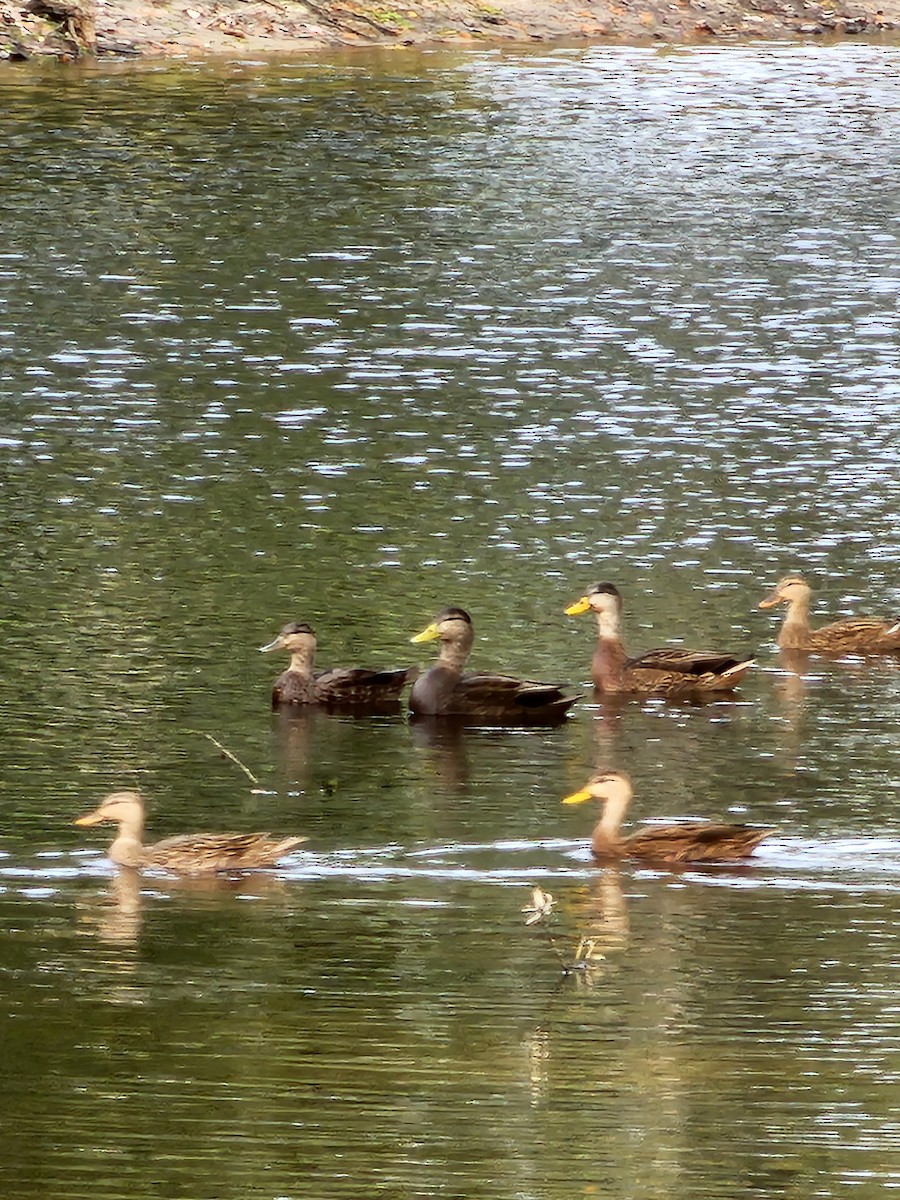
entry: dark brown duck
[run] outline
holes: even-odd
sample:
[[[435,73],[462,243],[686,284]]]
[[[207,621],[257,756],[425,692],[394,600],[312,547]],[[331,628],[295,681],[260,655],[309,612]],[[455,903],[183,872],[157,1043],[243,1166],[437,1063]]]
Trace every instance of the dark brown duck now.
[[[284,626],[277,637],[270,643],[260,648],[261,653],[283,650],[291,655],[290,665],[274,682],[272,694],[273,709],[285,705],[305,705],[312,704],[354,707],[389,707],[398,705],[403,688],[416,678],[417,668],[381,671],[362,668],[337,668],[315,671],[314,664],[317,642],[313,629],[306,622],[295,622]]]
[[[418,677],[411,690],[409,703],[412,713],[433,716],[461,717],[489,722],[532,723],[553,723],[562,720],[579,696],[567,696],[559,686],[530,681],[495,673],[463,673],[472,648],[474,633],[471,617],[461,608],[449,607],[442,610],[428,627],[410,640],[414,643],[440,641],[438,662]]]

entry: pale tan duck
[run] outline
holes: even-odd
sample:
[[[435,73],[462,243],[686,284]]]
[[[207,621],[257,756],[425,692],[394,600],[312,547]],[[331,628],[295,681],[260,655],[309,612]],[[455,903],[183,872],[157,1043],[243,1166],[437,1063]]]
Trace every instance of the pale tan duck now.
[[[277,637],[270,643],[259,648],[262,653],[283,650],[291,655],[290,665],[273,684],[272,706],[318,704],[328,706],[366,707],[389,707],[398,705],[403,689],[417,676],[416,668],[381,671],[363,668],[336,668],[313,671],[317,642],[313,629],[306,622],[294,622],[284,626]]]
[[[592,660],[592,675],[597,692],[607,695],[627,695],[660,696],[672,699],[700,698],[706,695],[733,691],[754,663],[753,657],[741,658],[719,652],[672,647],[656,648],[636,657],[629,657],[622,642],[621,629],[623,602],[618,589],[610,583],[597,583],[588,588],[584,596],[564,609],[568,616],[592,611],[596,616],[598,637]]]
[[[471,616],[461,608],[449,607],[442,610],[426,628],[410,640],[414,643],[440,641],[438,662],[418,677],[411,690],[409,704],[411,713],[432,716],[463,717],[473,721],[550,724],[561,721],[579,696],[567,696],[558,685],[540,683],[494,673],[464,673],[463,669],[469,657],[475,639]]]
[[[770,595],[759,603],[759,609],[768,609],[783,603],[789,606],[777,640],[783,650],[804,650],[826,654],[854,654],[863,655],[900,654],[900,616],[888,620],[866,617],[853,617],[841,620],[815,630],[810,628],[808,614],[813,590],[800,575],[789,575],[781,580]]]
[[[273,867],[282,858],[307,839],[303,837],[272,838],[267,833],[201,833],[175,836],[151,845],[143,845],[144,803],[140,794],[131,790],[109,794],[96,810],[74,821],[77,826],[92,826],[105,822],[118,823],[118,832],[108,852],[108,857],[121,868],[155,868],[181,874],[205,874]]]
[[[633,795],[632,783],[624,772],[610,771],[594,775],[584,788],[564,798],[563,804],[576,804],[595,799],[603,804],[602,817],[593,830],[591,845],[594,856],[604,860],[631,858],[661,864],[696,863],[711,863],[743,860],[750,856],[761,841],[776,831],[770,828],[703,822],[684,822],[652,826],[625,837],[620,836],[620,828]]]

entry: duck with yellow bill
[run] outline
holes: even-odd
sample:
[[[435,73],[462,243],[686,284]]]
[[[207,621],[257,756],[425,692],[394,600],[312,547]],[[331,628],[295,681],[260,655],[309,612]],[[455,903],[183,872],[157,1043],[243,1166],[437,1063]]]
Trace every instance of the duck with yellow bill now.
[[[412,687],[409,702],[411,712],[415,714],[466,718],[473,721],[525,724],[551,724],[561,721],[579,697],[565,694],[560,685],[542,683],[490,672],[465,673],[464,668],[472,650],[474,635],[472,619],[465,609],[452,606],[442,609],[427,627],[410,640],[416,644],[437,641],[441,644],[437,662],[418,677]]]
[[[621,632],[623,597],[613,584],[604,582],[591,585],[583,596],[564,610],[570,617],[593,611],[597,624],[597,641],[592,660],[592,676],[597,691],[604,695],[660,696],[670,699],[699,699],[734,690],[754,663],[753,656],[741,657],[719,652],[675,647],[656,648],[636,657],[629,657],[623,645]]]
[[[753,826],[691,821],[654,825],[624,837],[619,832],[633,795],[631,780],[623,771],[608,771],[595,774],[583,788],[565,797],[563,804],[578,804],[594,799],[602,804],[602,814],[593,831],[591,845],[594,856],[600,860],[633,859],[660,864],[718,863],[743,860],[751,854],[762,840],[774,833],[773,829]]]

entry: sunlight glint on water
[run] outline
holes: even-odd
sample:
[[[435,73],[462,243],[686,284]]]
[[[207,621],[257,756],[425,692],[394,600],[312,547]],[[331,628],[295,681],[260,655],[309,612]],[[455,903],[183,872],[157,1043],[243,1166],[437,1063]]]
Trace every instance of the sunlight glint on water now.
[[[6,1032],[0,1093],[0,1193],[21,1200],[158,1197],[313,1200],[724,1196],[872,1198],[897,1185],[896,901],[900,871],[897,663],[815,662],[801,678],[774,655],[775,619],[755,607],[777,576],[802,567],[816,585],[816,616],[900,611],[897,282],[900,278],[898,50],[850,46],[383,54],[279,65],[103,65],[76,75],[20,67],[3,78],[4,239],[0,252],[0,450],[4,458],[4,736],[0,752],[0,971]],[[401,718],[268,713],[273,663],[256,652],[289,619],[316,625],[322,663],[423,664],[408,639],[447,602],[471,609],[478,634],[473,664],[586,687],[594,631],[561,610],[595,578],[613,579],[625,594],[627,643],[635,652],[672,639],[759,654],[737,699],[697,709],[649,703],[611,712],[586,696],[564,729],[433,733]],[[704,872],[595,868],[587,850],[591,814],[559,803],[596,765],[629,770],[636,784],[634,820],[701,816],[775,826],[753,866]],[[104,833],[70,826],[116,786],[140,786],[149,796],[148,837],[229,827],[310,836],[277,872],[217,882],[149,876],[135,886],[110,870]],[[554,893],[553,925],[523,924],[534,884]],[[202,736],[213,734],[261,778],[257,789]],[[592,956],[564,976],[584,938]]]

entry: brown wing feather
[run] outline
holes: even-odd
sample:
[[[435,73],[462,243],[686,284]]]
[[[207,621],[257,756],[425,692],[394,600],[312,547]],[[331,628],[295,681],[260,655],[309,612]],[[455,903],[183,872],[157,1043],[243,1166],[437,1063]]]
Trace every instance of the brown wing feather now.
[[[145,865],[156,866],[184,873],[198,873],[258,868],[272,866],[292,849],[307,840],[303,837],[273,838],[265,833],[202,833],[172,837],[143,848],[143,858]]]
[[[710,651],[689,649],[677,647],[660,647],[648,651],[626,661],[626,668],[642,667],[673,671],[696,676],[701,675],[722,673],[740,665],[749,659],[740,659],[730,655]]]
[[[695,696],[704,692],[731,691],[738,685],[753,664],[753,658],[741,659],[713,652],[688,650],[664,647],[627,660],[623,669],[623,677],[629,690],[639,693],[660,695],[672,698]]]
[[[380,671],[362,668],[337,668],[315,673],[315,695],[320,702],[357,704],[369,702],[397,702],[405,686],[413,681],[418,673],[417,667],[394,670]]]
[[[626,856],[661,862],[706,862],[738,860],[749,856],[761,841],[776,831],[772,829],[749,826],[703,823],[680,823],[641,830],[622,841],[621,845]]]
[[[471,673],[461,677],[453,690],[454,706],[462,713],[490,717],[516,716],[522,719],[538,719],[542,717],[561,716],[576,702],[578,696],[567,696],[559,686],[524,680],[509,676],[490,673]]]
[[[809,639],[811,647],[816,649],[851,652],[855,650],[861,652],[900,653],[900,618],[892,621],[866,617],[854,617],[832,623],[811,632]]]

